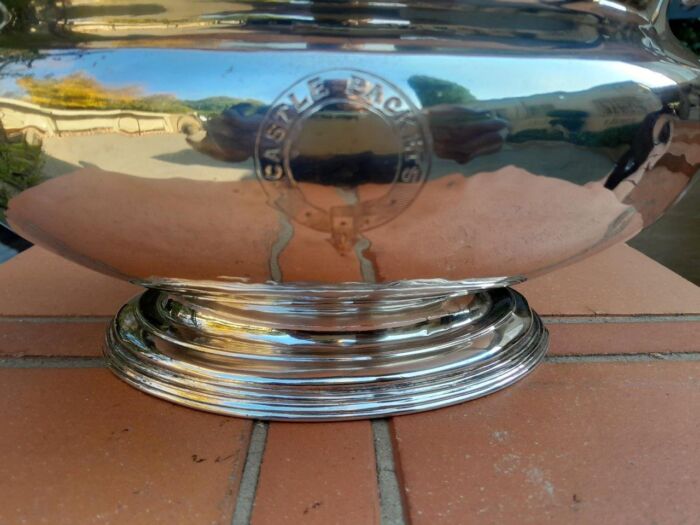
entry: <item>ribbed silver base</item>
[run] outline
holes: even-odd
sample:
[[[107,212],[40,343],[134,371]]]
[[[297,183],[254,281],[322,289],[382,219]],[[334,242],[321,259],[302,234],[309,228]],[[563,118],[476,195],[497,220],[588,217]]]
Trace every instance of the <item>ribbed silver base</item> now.
[[[529,307],[522,296],[507,287],[472,293],[417,287],[398,290],[323,288],[317,289],[265,286],[247,290],[243,284],[239,293],[225,294],[151,290],[126,305],[116,317],[107,335],[106,353],[111,369],[124,380],[143,391],[183,405],[223,414],[264,419],[311,421],[381,417],[433,409],[483,396],[508,386],[530,372],[546,353],[548,336],[538,316]]]

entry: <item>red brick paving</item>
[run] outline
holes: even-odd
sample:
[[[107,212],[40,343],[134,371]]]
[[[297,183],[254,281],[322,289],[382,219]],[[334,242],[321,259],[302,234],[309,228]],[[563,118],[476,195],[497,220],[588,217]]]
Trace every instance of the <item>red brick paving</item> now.
[[[592,317],[581,324],[551,324],[552,354],[580,356],[581,362],[548,363],[514,387],[483,399],[446,409],[392,419],[400,491],[410,523],[691,523],[700,512],[700,466],[696,443],[700,428],[700,363],[691,359],[669,362],[647,356],[647,362],[586,362],[586,355],[684,353],[700,352],[700,289],[633,250],[623,245],[518,287],[542,315]],[[67,361],[56,368],[0,368],[0,414],[5,424],[1,433],[0,523],[231,523],[252,423],[182,408],[134,391],[100,368],[76,369]],[[270,424],[252,513],[252,523],[379,523],[380,503],[371,427],[367,421],[337,424]],[[0,358],[23,356],[99,356],[104,322],[97,318],[111,316],[138,288],[84,269],[38,248],[33,248],[0,267]],[[644,316],[640,323],[615,316]]]

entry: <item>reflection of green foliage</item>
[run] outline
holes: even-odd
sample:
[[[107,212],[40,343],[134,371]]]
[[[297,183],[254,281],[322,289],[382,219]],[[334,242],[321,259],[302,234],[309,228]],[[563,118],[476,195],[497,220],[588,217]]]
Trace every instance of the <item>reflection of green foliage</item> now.
[[[409,78],[408,82],[415,92],[419,99],[423,107],[430,107],[442,104],[467,104],[476,100],[476,99],[470,91],[462,86],[453,82],[443,80],[428,76],[416,75]]]
[[[35,146],[22,142],[11,143],[7,142],[0,142],[0,219],[2,219],[3,210],[7,209],[9,200],[15,195],[42,182],[41,170],[43,165],[43,158],[40,146]]]
[[[95,79],[83,73],[75,73],[58,79],[54,78],[37,79],[31,76],[25,76],[17,80],[17,84],[26,91],[29,101],[43,107],[71,109],[131,110],[160,113],[188,113],[197,112],[207,115],[219,114],[232,106],[241,105],[248,106],[252,114],[263,106],[261,102],[228,97],[214,97],[193,101],[181,101],[172,95],[160,94],[144,96],[142,90],[137,86],[131,86],[115,88],[106,86]]]
[[[638,124],[633,124],[607,129],[600,132],[585,131],[566,134],[560,130],[552,129],[534,129],[524,130],[508,136],[508,141],[512,143],[524,143],[532,141],[565,141],[577,145],[589,147],[612,148],[630,145],[633,141],[639,126]]]
[[[547,129],[529,129],[510,134],[507,137],[508,142],[517,143],[524,143],[532,141],[562,141],[566,138],[563,132],[559,130]]]
[[[118,106],[113,109],[129,109],[143,111],[163,113],[187,113],[192,110],[185,104],[180,101],[175,97],[170,95],[154,95],[135,99],[126,106]]]
[[[246,100],[230,97],[220,96],[218,97],[213,97],[197,100],[186,100],[182,102],[192,110],[204,115],[209,116],[217,115],[232,107],[237,106],[246,105],[250,107],[250,113],[254,113],[264,106],[261,102],[254,100]]]
[[[33,1],[25,0],[3,0],[4,5],[11,16],[8,24],[3,32],[25,32],[29,31],[31,27],[37,23],[36,8]]]
[[[572,133],[576,133],[582,130],[589,115],[587,112],[574,110],[553,110],[547,113],[547,116],[551,117],[550,125],[555,126],[560,126]]]
[[[0,31],[0,46],[3,50],[2,64],[4,64],[8,52],[15,55],[19,49],[28,50],[34,53],[35,58],[40,54],[39,50],[52,46],[56,41],[56,36],[50,33],[46,20],[55,20],[58,16],[58,3],[54,0],[2,0],[10,16],[8,24]],[[64,46],[67,40],[71,43],[77,43],[86,40],[85,36],[67,32],[62,38]]]
[[[139,16],[161,14],[167,12],[164,6],[157,4],[129,4],[127,5],[77,5],[73,6],[69,5],[65,7],[65,17],[70,19],[77,18],[107,17],[110,16],[128,16],[130,17]]]
[[[40,80],[30,76],[21,77],[16,83],[26,91],[30,101],[40,106],[57,108],[78,109],[119,109],[174,113],[188,113],[191,109],[170,95],[163,95],[143,96],[139,87],[111,88],[103,85],[92,77],[82,73],[76,73],[59,79],[49,78]]]
[[[578,144],[593,147],[601,147],[612,148],[624,145],[630,145],[634,140],[636,134],[639,128],[639,124],[632,124],[608,129],[601,132],[586,132],[580,133],[575,136],[575,143]]]
[[[5,71],[8,67],[14,64],[25,64],[29,67],[31,67],[33,61],[39,58],[40,54],[36,51],[28,49],[2,49],[0,60],[0,72],[6,75]],[[0,48],[2,45],[0,42]],[[0,39],[1,41],[1,34]]]
[[[680,20],[671,20],[670,23],[671,29],[677,38],[683,42],[693,51],[698,54],[700,54],[700,19],[684,19]]]

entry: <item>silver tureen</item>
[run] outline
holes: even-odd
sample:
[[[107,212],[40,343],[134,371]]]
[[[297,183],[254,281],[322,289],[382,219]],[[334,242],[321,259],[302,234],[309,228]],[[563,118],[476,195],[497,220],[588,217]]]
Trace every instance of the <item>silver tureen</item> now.
[[[106,353],[112,371],[135,387],[180,404],[221,413],[269,419],[323,420],[374,417],[435,408],[492,393],[523,377],[543,358],[548,334],[523,297],[508,287],[632,238],[671,206],[688,186],[700,162],[699,63],[668,30],[666,0],[621,2],[605,0],[202,1],[162,0],[162,4],[122,0],[8,1],[2,9],[0,81],[1,219],[22,236],[84,266],[143,285],[147,291],[122,308],[107,334]]]

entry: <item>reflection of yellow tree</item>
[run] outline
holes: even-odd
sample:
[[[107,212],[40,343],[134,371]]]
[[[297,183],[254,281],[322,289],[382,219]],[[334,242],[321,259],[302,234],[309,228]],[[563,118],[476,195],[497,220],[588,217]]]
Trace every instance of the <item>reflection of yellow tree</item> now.
[[[84,109],[126,109],[148,111],[181,113],[192,111],[187,106],[170,95],[156,95],[144,97],[138,87],[111,88],[104,86],[96,80],[82,73],[77,73],[58,79],[37,79],[33,77],[23,77],[16,82],[26,91],[30,101],[38,105],[46,107]]]

